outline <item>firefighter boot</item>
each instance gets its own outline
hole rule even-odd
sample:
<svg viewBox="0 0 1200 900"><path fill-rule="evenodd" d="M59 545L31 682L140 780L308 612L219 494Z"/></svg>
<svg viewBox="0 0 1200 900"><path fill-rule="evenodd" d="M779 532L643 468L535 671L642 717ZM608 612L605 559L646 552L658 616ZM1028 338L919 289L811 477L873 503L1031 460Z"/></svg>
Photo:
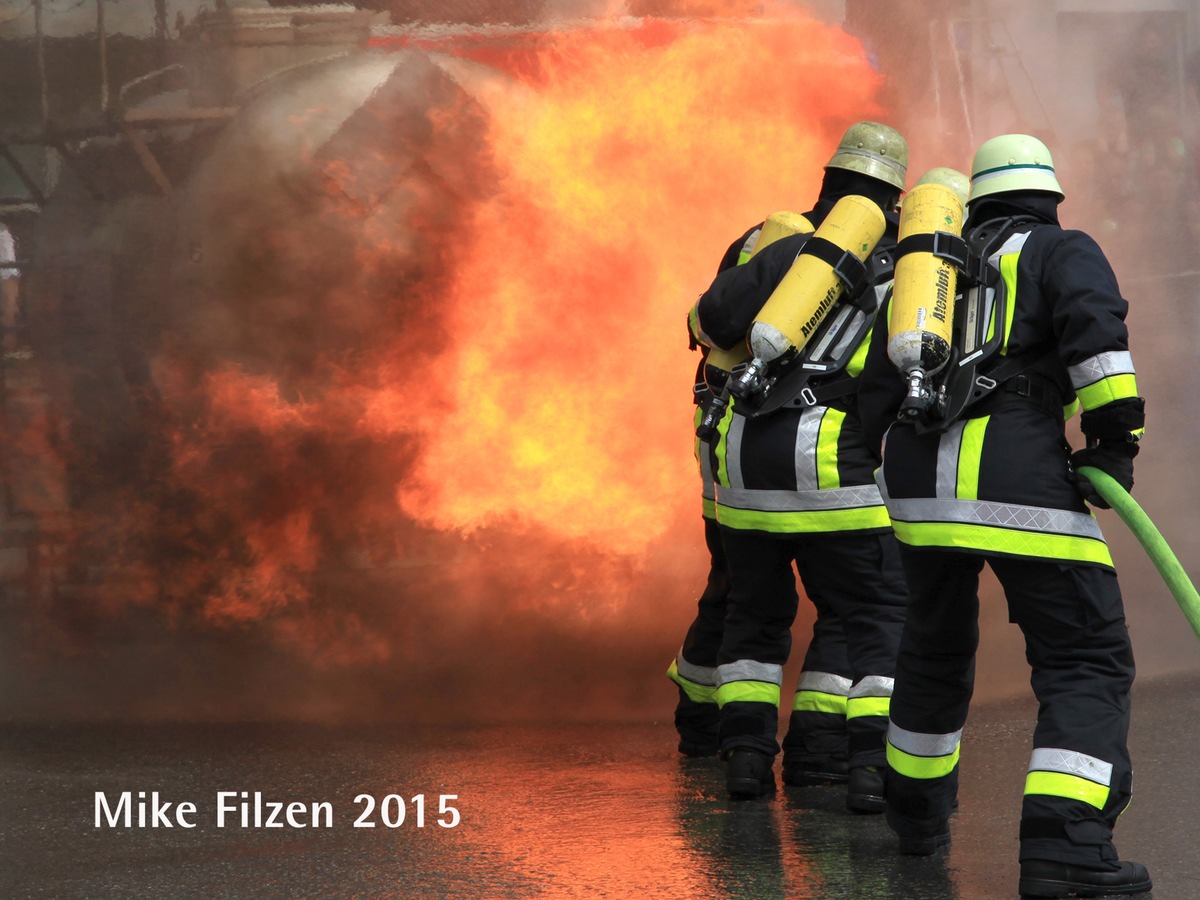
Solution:
<svg viewBox="0 0 1200 900"><path fill-rule="evenodd" d="M1152 890L1152 883L1146 867L1138 863L1121 861L1112 869L1099 870L1053 861L1030 859L1021 862L1019 889L1022 898L1063 898L1073 895L1084 897L1139 894Z"/></svg>
<svg viewBox="0 0 1200 900"><path fill-rule="evenodd" d="M849 770L846 804L848 810L857 813L877 814L885 811L885 783L884 774L877 766L856 766Z"/></svg>
<svg viewBox="0 0 1200 900"><path fill-rule="evenodd" d="M732 799L755 799L773 794L776 789L773 767L773 757L757 751L743 748L738 748L729 752L727 758L727 791Z"/></svg>
<svg viewBox="0 0 1200 900"><path fill-rule="evenodd" d="M698 702L693 700L680 688L678 701L674 717L676 731L679 736L678 751L686 757L706 757L715 756L718 751L718 735L719 709L715 702Z"/></svg>
<svg viewBox="0 0 1200 900"><path fill-rule="evenodd" d="M900 835L898 847L900 855L917 856L932 856L942 848L948 848L950 844L950 834L947 825L947 830L931 836L918 836Z"/></svg>
<svg viewBox="0 0 1200 900"><path fill-rule="evenodd" d="M783 783L792 786L817 786L843 784L847 782L847 760L836 758L789 760L785 750L782 775Z"/></svg>

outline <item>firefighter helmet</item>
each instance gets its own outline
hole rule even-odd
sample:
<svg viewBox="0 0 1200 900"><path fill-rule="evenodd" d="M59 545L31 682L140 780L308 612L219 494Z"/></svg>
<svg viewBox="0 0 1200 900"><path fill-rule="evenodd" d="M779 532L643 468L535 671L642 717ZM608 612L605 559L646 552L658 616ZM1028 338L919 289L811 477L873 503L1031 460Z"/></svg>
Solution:
<svg viewBox="0 0 1200 900"><path fill-rule="evenodd" d="M1042 141L1027 134L1006 134L988 140L976 151L972 168L970 202L992 194L1016 191L1042 191L1052 193L1062 202L1064 195L1056 176L1050 151Z"/></svg>
<svg viewBox="0 0 1200 900"><path fill-rule="evenodd" d="M889 126L864 120L853 125L846 131L837 148L825 168L839 168L862 173L892 185L902 192L905 190L908 159L908 144L899 132Z"/></svg>
<svg viewBox="0 0 1200 900"><path fill-rule="evenodd" d="M965 207L970 191L970 181L966 175L960 171L949 167L936 167L925 172L915 183L914 187L931 183L940 184L953 190Z"/></svg>

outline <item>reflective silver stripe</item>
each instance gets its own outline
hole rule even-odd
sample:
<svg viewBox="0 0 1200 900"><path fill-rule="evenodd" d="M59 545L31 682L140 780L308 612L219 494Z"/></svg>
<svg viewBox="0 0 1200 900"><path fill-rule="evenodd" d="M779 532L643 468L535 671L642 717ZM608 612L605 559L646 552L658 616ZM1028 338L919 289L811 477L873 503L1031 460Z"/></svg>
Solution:
<svg viewBox="0 0 1200 900"><path fill-rule="evenodd" d="M816 491L819 487L817 468L817 447L821 423L826 407L815 407L802 412L797 428L794 454L796 486L796 491Z"/></svg>
<svg viewBox="0 0 1200 900"><path fill-rule="evenodd" d="M1001 256L1019 252L1032 234L1031 230L1012 234L989 259L998 264L998 258Z"/></svg>
<svg viewBox="0 0 1200 900"><path fill-rule="evenodd" d="M735 509L776 512L838 510L883 506L883 499L876 485L863 485L821 490L802 491L738 489L717 485L718 500L723 506Z"/></svg>
<svg viewBox="0 0 1200 900"><path fill-rule="evenodd" d="M741 253L745 253L748 254L752 252L762 231L761 227L756 229L749 235L748 235L741 249Z"/></svg>
<svg viewBox="0 0 1200 900"><path fill-rule="evenodd" d="M1099 524L1091 515L1072 511L975 500L923 499L890 499L887 510L893 519L910 523L921 522L983 524L1025 531L1056 534L1104 540Z"/></svg>
<svg viewBox="0 0 1200 900"><path fill-rule="evenodd" d="M867 697L892 697L894 678L882 676L867 676L854 685L849 692L848 697L852 699Z"/></svg>
<svg viewBox="0 0 1200 900"><path fill-rule="evenodd" d="M729 415L729 426L726 436L725 453L726 477L731 487L739 489L744 488L744 481L741 465L741 446L743 438L746 418L737 414Z"/></svg>
<svg viewBox="0 0 1200 900"><path fill-rule="evenodd" d="M998 168L994 171L975 175L971 180L972 187L999 177L1005 177L1027 172L1054 178L1055 173L1053 167L1036 165L1031 166L1009 165Z"/></svg>
<svg viewBox="0 0 1200 900"><path fill-rule="evenodd" d="M1111 786L1112 764L1079 752L1056 748L1037 748L1032 751L1029 768L1030 772L1045 771L1077 776L1107 787Z"/></svg>
<svg viewBox="0 0 1200 900"><path fill-rule="evenodd" d="M702 445L698 453L699 461L699 466L702 483L702 498L711 500L715 499L715 487L711 456L706 445Z"/></svg>
<svg viewBox="0 0 1200 900"><path fill-rule="evenodd" d="M859 330L867 314L861 310L855 307L848 327L843 331L841 338L828 357L835 360L840 358L848 350L850 345L856 338L860 338ZM876 287L876 308L882 296L881 290L887 290L885 288Z"/></svg>
<svg viewBox="0 0 1200 900"><path fill-rule="evenodd" d="M936 477L935 494L936 498L955 499L957 491L957 471L964 429L966 424L965 420L954 424L939 440L936 468Z"/></svg>
<svg viewBox="0 0 1200 900"><path fill-rule="evenodd" d="M908 731L899 727L893 722L889 722L887 741L894 747L912 756L929 757L946 756L954 752L961 742L962 730L947 734L925 734Z"/></svg>
<svg viewBox="0 0 1200 900"><path fill-rule="evenodd" d="M699 666L686 661L681 648L676 658L676 668L679 675L689 681L706 686L715 686L717 669L712 667Z"/></svg>
<svg viewBox="0 0 1200 900"><path fill-rule="evenodd" d="M1099 354L1076 365L1068 366L1068 372L1073 388L1078 390L1112 375L1135 374L1131 353L1127 351L1112 351Z"/></svg>
<svg viewBox="0 0 1200 900"><path fill-rule="evenodd" d="M796 691L814 691L833 695L846 696L852 685L851 679L830 673L811 671L802 672Z"/></svg>
<svg viewBox="0 0 1200 900"><path fill-rule="evenodd" d="M1030 236L1031 232L1027 231L1011 235L1001 246L998 250L989 257L989 262L998 268L1002 256L1019 253ZM982 316L982 322L996 333L1002 332L1006 323L992 323L995 305L995 288L987 288L981 292ZM1015 298L1009 296L1008 301L1010 310Z"/></svg>
<svg viewBox="0 0 1200 900"><path fill-rule="evenodd" d="M718 666L716 672L716 685L719 687L730 683L744 681L754 681L777 685L782 685L783 667L779 665L763 663L751 660L738 660L734 662Z"/></svg>

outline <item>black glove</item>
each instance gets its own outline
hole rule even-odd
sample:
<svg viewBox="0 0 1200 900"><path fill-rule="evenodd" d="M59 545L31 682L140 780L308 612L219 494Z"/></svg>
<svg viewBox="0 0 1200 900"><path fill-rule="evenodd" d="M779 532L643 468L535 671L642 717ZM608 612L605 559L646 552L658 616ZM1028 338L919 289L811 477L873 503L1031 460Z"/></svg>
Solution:
<svg viewBox="0 0 1200 900"><path fill-rule="evenodd" d="M1144 398L1130 397L1113 401L1083 413L1081 417L1081 429L1088 443L1087 448L1073 453L1069 460L1069 476L1085 500L1097 508L1105 509L1110 508L1089 481L1078 473L1078 469L1085 466L1096 467L1110 476L1128 492L1133 486L1133 458L1137 455L1139 447L1137 441L1145 424Z"/></svg>
<svg viewBox="0 0 1200 900"><path fill-rule="evenodd" d="M1069 476L1083 498L1094 507L1105 509L1111 508L1087 478L1079 474L1079 468L1086 466L1091 466L1099 469L1111 477L1127 491L1133 487L1133 459L1138 451L1138 443L1130 441L1103 440L1095 445L1072 453L1069 459Z"/></svg>

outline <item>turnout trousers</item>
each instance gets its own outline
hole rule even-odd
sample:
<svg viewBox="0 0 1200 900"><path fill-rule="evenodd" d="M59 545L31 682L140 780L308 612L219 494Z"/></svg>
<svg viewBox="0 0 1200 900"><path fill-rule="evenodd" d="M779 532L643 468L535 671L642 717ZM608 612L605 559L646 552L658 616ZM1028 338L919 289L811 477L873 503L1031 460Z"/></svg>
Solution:
<svg viewBox="0 0 1200 900"><path fill-rule="evenodd" d="M816 612L812 640L807 647L796 706L806 697L826 697L831 705L812 704L792 712L784 749L787 761L848 756L848 766L884 765L884 737L896 655L905 613L905 589L896 540L891 532L862 531L779 534L720 527L731 578L731 587L718 661L718 695L721 699L720 748L723 753L743 747L774 756L781 751L777 738L782 670L791 652L791 630L799 608L796 571ZM811 673L823 684L806 682Z"/></svg>
<svg viewBox="0 0 1200 900"><path fill-rule="evenodd" d="M898 834L920 837L943 833L955 801L961 733L971 697L978 637L978 577L986 560L1005 591L1010 620L1022 630L1039 710L1022 806L1020 858L1050 860L1102 869L1117 862L1111 828L1131 798L1132 775L1127 743L1134 664L1116 573L1105 567L900 545L910 593L909 608L899 652L888 739L887 819Z"/></svg>
<svg viewBox="0 0 1200 900"><path fill-rule="evenodd" d="M698 755L717 752L718 712L715 687L717 657L722 641L730 587L730 580L719 527L715 519L704 517L705 541L711 558L706 587L697 601L697 613L686 634L678 655L668 671L668 676L676 683L679 695L674 718L682 752Z"/></svg>

